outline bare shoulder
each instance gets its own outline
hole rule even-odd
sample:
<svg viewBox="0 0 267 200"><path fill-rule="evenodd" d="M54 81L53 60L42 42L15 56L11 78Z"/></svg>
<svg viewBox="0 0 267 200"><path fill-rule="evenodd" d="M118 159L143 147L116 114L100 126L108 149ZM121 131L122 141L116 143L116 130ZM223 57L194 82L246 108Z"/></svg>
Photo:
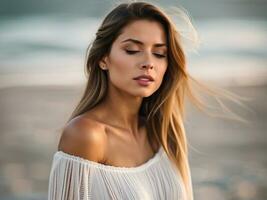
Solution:
<svg viewBox="0 0 267 200"><path fill-rule="evenodd" d="M68 122L65 126L58 145L58 150L66 153L84 158L93 161L101 163L105 161L106 153L105 154L107 143L107 136L105 132L105 128L102 125L91 119L86 118L79 116Z"/></svg>

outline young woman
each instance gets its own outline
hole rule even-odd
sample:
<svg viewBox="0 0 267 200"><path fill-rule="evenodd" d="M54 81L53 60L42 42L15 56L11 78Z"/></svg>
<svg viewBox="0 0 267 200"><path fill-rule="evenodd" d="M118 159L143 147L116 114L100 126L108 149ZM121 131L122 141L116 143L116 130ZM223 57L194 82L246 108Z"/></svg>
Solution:
<svg viewBox="0 0 267 200"><path fill-rule="evenodd" d="M98 199L102 200L111 199L178 200L193 199L192 186L188 158L187 141L183 122L184 116L184 102L185 94L191 94L189 83L190 77L186 68L186 58L182 47L180 34L170 19L162 10L155 6L145 2L121 3L107 15L97 32L96 37L88 50L86 67L88 78L87 86L81 100L64 128L53 162L50 174L48 200L77 199Z"/></svg>

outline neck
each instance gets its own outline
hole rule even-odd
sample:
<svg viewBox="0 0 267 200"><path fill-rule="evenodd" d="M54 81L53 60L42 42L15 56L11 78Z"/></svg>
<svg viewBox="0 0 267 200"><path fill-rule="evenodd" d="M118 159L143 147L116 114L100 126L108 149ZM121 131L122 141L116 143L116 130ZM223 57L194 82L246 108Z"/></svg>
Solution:
<svg viewBox="0 0 267 200"><path fill-rule="evenodd" d="M123 93L114 88L110 88L108 93L104 100L101 103L100 107L102 107L101 112L101 118L103 119L113 126L115 126L126 130L131 133L132 133L136 138L139 131L140 125L140 121L139 110L141 106L142 101L142 97L138 97Z"/></svg>

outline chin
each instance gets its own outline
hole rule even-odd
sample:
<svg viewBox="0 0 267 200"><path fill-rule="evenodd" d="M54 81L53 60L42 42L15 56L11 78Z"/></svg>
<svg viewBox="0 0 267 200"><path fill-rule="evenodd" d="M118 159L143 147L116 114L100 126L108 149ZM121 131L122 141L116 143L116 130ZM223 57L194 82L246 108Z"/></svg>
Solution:
<svg viewBox="0 0 267 200"><path fill-rule="evenodd" d="M143 97L148 97L152 95L154 93L150 91L151 92L141 92L133 94L134 96Z"/></svg>
<svg viewBox="0 0 267 200"><path fill-rule="evenodd" d="M124 91L131 95L135 97L140 97L142 98L151 96L155 91L155 88L139 88L135 89L137 88L131 89L130 87L128 88L124 88Z"/></svg>

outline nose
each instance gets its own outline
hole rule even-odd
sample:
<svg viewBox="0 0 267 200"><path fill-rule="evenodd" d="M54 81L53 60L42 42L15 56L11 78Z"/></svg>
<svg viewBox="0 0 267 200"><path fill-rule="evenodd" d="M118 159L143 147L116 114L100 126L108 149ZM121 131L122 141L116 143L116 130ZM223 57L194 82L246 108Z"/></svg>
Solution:
<svg viewBox="0 0 267 200"><path fill-rule="evenodd" d="M145 51L147 52L144 52L144 55L143 60L140 65L140 68L143 69L148 69L146 70L150 69L153 69L154 67L153 59L150 54L150 50L149 52Z"/></svg>
<svg viewBox="0 0 267 200"><path fill-rule="evenodd" d="M153 69L154 68L154 64L152 62L148 61L141 63L140 68L143 69Z"/></svg>

